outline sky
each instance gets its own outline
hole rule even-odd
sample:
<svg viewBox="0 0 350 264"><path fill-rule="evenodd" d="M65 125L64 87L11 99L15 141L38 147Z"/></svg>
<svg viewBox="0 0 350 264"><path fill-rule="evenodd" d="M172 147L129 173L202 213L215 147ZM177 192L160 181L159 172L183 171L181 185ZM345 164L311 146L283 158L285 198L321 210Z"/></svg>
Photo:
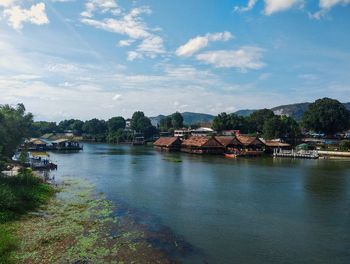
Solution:
<svg viewBox="0 0 350 264"><path fill-rule="evenodd" d="M241 109L269 108L284 104L310 102L323 97L330 97L345 102L350 101L350 0L244 0L240 1L226 0L105 0L0 0L0 104L11 104L24 103L28 111L32 112L37 120L58 121L63 119L76 118L84 120L95 118L107 119L114 116L130 117L134 111L143 111L149 116L187 111L214 114L225 112L231 113Z"/></svg>

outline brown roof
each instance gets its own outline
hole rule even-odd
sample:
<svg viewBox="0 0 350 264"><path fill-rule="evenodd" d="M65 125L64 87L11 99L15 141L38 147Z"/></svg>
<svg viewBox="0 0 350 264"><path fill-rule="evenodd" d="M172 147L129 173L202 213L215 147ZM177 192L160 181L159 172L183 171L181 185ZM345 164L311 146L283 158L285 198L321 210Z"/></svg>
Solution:
<svg viewBox="0 0 350 264"><path fill-rule="evenodd" d="M215 137L197 136L193 136L183 142L182 145L186 147L186 146L191 147L216 147L220 148L224 147L220 144L221 143L214 138Z"/></svg>
<svg viewBox="0 0 350 264"><path fill-rule="evenodd" d="M216 136L215 139L219 142L225 147L226 147L230 145L235 144L237 141L235 137L225 136Z"/></svg>
<svg viewBox="0 0 350 264"><path fill-rule="evenodd" d="M253 145L263 145L263 142L258 139L257 137L246 136L240 135L238 135L236 136L239 141L244 145L246 146Z"/></svg>
<svg viewBox="0 0 350 264"><path fill-rule="evenodd" d="M177 144L180 145L181 143L180 139L177 137L160 137L156 142L155 140L154 145L160 147L169 147Z"/></svg>
<svg viewBox="0 0 350 264"><path fill-rule="evenodd" d="M264 142L266 146L271 147L288 147L292 146L290 144L276 141L271 141L267 140Z"/></svg>

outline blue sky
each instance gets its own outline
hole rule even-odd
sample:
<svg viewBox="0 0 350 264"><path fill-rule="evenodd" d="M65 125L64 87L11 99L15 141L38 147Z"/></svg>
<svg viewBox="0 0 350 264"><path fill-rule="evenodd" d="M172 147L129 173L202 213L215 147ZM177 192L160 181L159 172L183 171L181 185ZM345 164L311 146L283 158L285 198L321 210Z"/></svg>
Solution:
<svg viewBox="0 0 350 264"><path fill-rule="evenodd" d="M29 111L33 112L38 120L51 120L56 121L67 118L89 119L95 117L106 119L118 115L129 117L135 110L141 110L150 116L188 111L216 114L224 111L233 112L240 109L270 107L291 103L310 101L327 96L346 102L350 101L350 0L247 0L241 1L219 0L143 0L137 1L109 0L0 0L0 104L23 102Z"/></svg>

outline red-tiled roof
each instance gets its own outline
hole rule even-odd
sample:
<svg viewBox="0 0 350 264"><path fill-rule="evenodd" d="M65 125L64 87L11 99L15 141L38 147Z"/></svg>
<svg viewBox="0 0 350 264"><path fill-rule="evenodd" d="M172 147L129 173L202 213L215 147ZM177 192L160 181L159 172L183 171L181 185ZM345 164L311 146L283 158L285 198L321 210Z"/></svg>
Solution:
<svg viewBox="0 0 350 264"><path fill-rule="evenodd" d="M216 139L212 137L200 136L193 136L183 142L182 145L186 147L216 147L221 148L223 147Z"/></svg>
<svg viewBox="0 0 350 264"><path fill-rule="evenodd" d="M216 136L215 139L219 142L225 147L227 147L229 145L236 143L236 141L235 137L225 136Z"/></svg>
<svg viewBox="0 0 350 264"><path fill-rule="evenodd" d="M256 137L246 136L241 135L237 135L236 137L242 144L246 146L253 145L262 145L265 144Z"/></svg>
<svg viewBox="0 0 350 264"><path fill-rule="evenodd" d="M155 146L162 147L169 147L177 144L180 145L181 143L180 139L177 137L162 137L155 141L154 144Z"/></svg>

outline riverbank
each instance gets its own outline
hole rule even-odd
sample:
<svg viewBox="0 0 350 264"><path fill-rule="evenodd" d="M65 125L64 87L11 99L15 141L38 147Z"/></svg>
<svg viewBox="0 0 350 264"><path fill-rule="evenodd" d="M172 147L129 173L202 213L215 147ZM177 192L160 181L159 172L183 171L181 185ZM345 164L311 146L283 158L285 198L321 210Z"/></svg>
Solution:
<svg viewBox="0 0 350 264"><path fill-rule="evenodd" d="M66 179L59 186L59 191L50 202L39 210L26 215L17 221L6 224L6 228L16 237L18 243L11 256L13 263L81 263L170 263L166 256L159 250L152 247L147 241L144 231L129 219L124 219L113 216L114 206L102 196L104 195L94 193L94 187L81 180L72 180Z"/></svg>

